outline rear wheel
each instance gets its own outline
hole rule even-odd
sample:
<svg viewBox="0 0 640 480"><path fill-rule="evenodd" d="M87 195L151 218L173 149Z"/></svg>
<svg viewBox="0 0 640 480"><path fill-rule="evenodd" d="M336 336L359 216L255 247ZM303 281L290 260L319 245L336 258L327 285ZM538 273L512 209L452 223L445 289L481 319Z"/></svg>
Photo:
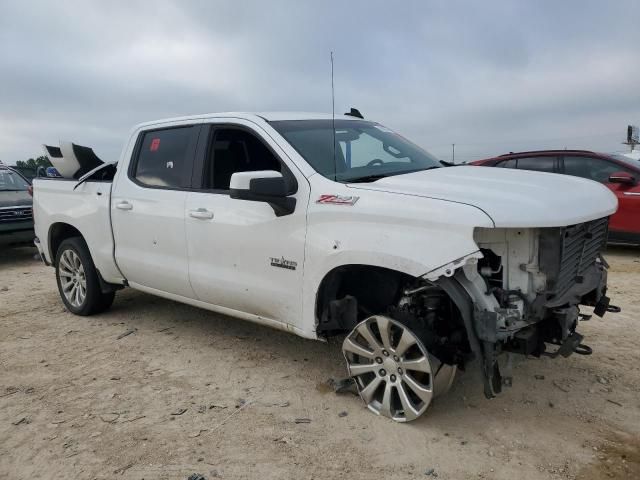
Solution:
<svg viewBox="0 0 640 480"><path fill-rule="evenodd" d="M65 240L61 243L56 256L56 275L59 292L62 300L68 310L77 315L85 316L100 312L109 308L114 300L115 292L102 293L97 271L85 242L81 237L74 237Z"/></svg>
<svg viewBox="0 0 640 480"><path fill-rule="evenodd" d="M350 376L354 378L360 394L369 409L379 415L383 415L399 422L408 422L416 419L424 413L434 397L448 391L456 372L456 367L443 364L435 357L428 352L418 337L404 325L386 316L373 316L358 324L346 338L343 343L343 350Z"/></svg>

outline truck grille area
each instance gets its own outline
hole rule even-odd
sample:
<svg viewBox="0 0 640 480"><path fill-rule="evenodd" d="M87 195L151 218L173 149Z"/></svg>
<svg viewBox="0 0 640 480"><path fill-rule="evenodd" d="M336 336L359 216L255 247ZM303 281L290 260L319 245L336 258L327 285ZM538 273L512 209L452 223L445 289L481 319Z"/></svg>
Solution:
<svg viewBox="0 0 640 480"><path fill-rule="evenodd" d="M547 276L547 292L556 297L564 295L569 289L577 283L582 283L584 272L594 264L600 252L605 248L608 234L608 217L568 227L559 228L542 229L540 239L540 268Z"/></svg>
<svg viewBox="0 0 640 480"><path fill-rule="evenodd" d="M22 206L20 207L4 207L0 208L0 224L7 223L12 223L22 221L30 221L33 219L32 208L31 206Z"/></svg>

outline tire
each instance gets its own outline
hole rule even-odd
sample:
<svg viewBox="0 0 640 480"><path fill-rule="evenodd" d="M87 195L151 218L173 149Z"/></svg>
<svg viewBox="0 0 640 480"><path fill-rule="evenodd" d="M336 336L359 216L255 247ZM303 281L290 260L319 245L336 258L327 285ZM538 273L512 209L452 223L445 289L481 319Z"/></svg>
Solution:
<svg viewBox="0 0 640 480"><path fill-rule="evenodd" d="M100 304L96 306L96 307L92 313L94 314L101 313L109 309L112 305L114 301L115 297L115 290L110 292L106 293L101 292L101 300Z"/></svg>
<svg viewBox="0 0 640 480"><path fill-rule="evenodd" d="M343 351L349 374L354 380L361 397L369 409L378 415L386 416L397 422L407 422L415 420L425 413L433 398L446 392L450 387L456 372L456 367L444 365L434 356L427 351L422 342L407 326L389 317L382 315L375 315L362 321L348 334L343 343Z"/></svg>
<svg viewBox="0 0 640 480"><path fill-rule="evenodd" d="M71 312L80 316L86 316L105 311L112 305L116 292L103 293L101 289L98 274L85 241L80 237L72 237L63 241L58 249L55 261L56 278L60 296L66 308Z"/></svg>

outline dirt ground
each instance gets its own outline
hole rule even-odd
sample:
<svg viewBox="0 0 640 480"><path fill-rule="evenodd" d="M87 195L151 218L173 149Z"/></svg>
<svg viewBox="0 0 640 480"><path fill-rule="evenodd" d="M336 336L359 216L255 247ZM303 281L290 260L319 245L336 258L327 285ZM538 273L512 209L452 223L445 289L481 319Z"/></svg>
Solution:
<svg viewBox="0 0 640 480"><path fill-rule="evenodd" d="M0 479L185 479L194 472L209 478L247 479L420 478L459 479L640 479L640 250L613 249L609 252L611 296L624 312L583 322L580 329L595 354L556 360L545 358L520 361L514 370L514 386L492 401L485 400L476 363L459 376L450 393L438 399L425 416L411 424L398 424L369 412L355 395L336 395L327 384L328 377L341 378L345 373L338 341L323 344L129 290L119 292L111 311L87 319L67 313L58 297L53 270L33 259L33 249L4 250L0 255Z"/></svg>

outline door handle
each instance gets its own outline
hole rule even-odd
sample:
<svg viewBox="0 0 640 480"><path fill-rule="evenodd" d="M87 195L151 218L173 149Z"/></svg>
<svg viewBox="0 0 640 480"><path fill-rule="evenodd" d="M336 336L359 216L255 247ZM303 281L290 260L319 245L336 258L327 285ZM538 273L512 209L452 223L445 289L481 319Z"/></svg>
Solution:
<svg viewBox="0 0 640 480"><path fill-rule="evenodd" d="M640 192L623 192L624 195L629 196L640 196Z"/></svg>
<svg viewBox="0 0 640 480"><path fill-rule="evenodd" d="M189 211L189 216L198 219L212 219L214 216L213 212L206 210L208 209L202 208L198 208L198 209Z"/></svg>
<svg viewBox="0 0 640 480"><path fill-rule="evenodd" d="M124 210L131 210L133 209L133 205L130 203L126 201L122 201L118 203L117 202L115 206L117 209Z"/></svg>

